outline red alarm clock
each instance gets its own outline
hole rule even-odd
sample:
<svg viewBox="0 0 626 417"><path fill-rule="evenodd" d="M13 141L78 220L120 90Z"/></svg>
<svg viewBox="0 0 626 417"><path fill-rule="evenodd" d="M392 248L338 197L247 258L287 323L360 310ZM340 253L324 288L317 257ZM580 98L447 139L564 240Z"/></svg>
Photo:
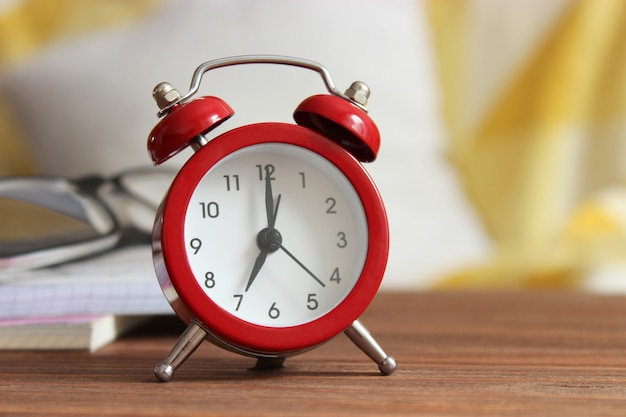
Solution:
<svg viewBox="0 0 626 417"><path fill-rule="evenodd" d="M396 368L396 361L386 354L357 319L371 302L379 287L385 270L389 248L388 223L383 203L375 185L361 163L376 159L380 141L378 130L365 108L370 91L364 83L356 82L343 94L336 89L327 70L315 62L288 57L266 56L241 56L207 62L199 66L194 73L190 91L183 96L168 83L158 84L153 93L163 118L150 133L147 147L154 163L159 165L189 145L196 151L177 174L158 211L153 233L153 253L156 272L165 296L177 314L188 326L166 359L155 367L156 378L165 382L204 339L231 351L257 358L257 367L280 367L286 357L306 351L343 332L375 362L383 374L391 374ZM210 139L205 136L235 113L222 99L210 96L190 99L198 90L202 76L209 70L228 66L253 63L282 64L314 70L320 74L330 94L316 95L303 101L294 112L295 124L267 122L243 126Z"/></svg>

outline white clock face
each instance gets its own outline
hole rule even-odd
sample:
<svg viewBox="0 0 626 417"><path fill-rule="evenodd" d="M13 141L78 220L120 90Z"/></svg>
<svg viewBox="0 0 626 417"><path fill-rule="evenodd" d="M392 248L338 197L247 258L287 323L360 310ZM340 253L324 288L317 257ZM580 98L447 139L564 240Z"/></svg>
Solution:
<svg viewBox="0 0 626 417"><path fill-rule="evenodd" d="M206 295L224 310L241 319L254 324L273 327L286 327L307 323L324 315L341 303L357 282L365 263L368 241L366 217L362 204L353 186L342 172L321 156L304 148L286 144L267 143L249 146L233 153L222 159L206 173L194 190L187 209L184 224L187 259L193 273Z"/></svg>

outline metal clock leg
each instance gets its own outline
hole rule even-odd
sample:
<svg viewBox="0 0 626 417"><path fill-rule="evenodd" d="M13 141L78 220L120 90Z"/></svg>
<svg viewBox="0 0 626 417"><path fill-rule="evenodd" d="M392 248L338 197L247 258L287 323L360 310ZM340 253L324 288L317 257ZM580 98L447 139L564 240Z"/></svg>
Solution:
<svg viewBox="0 0 626 417"><path fill-rule="evenodd" d="M175 371L197 348L204 339L207 333L198 323L191 321L187 328L181 335L172 349L165 359L154 368L155 375L160 381L167 382L173 377Z"/></svg>
<svg viewBox="0 0 626 417"><path fill-rule="evenodd" d="M397 364L394 358L386 354L367 329L356 319L351 326L347 328L344 332L365 354L378 364L380 372L385 375L389 375L395 371Z"/></svg>

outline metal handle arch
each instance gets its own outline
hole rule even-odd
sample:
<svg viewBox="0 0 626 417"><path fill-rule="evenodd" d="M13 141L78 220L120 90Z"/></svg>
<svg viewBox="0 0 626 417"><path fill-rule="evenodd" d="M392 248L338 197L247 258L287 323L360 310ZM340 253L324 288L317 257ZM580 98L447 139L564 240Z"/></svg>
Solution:
<svg viewBox="0 0 626 417"><path fill-rule="evenodd" d="M273 64L293 66L311 70L317 72L321 77L327 90L332 94L348 100L358 107L366 111L368 110L359 103L353 101L348 97L336 88L329 71L322 65L314 61L292 57L275 55L241 55L208 61L201 64L197 67L193 74L189 90L180 98L161 109L159 113L159 117L167 113L173 107L178 104L185 103L199 90L202 78L205 73L211 70L231 66L250 64Z"/></svg>

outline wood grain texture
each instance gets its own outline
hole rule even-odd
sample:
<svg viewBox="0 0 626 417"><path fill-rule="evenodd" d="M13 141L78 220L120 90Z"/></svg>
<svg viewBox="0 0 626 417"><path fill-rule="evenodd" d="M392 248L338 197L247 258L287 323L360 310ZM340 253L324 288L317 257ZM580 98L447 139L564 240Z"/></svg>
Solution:
<svg viewBox="0 0 626 417"><path fill-rule="evenodd" d="M223 351L207 343L203 344L167 384L155 381L152 369L168 352L182 328L173 318L160 318L145 328L93 354L82 352L0 352L0 415L197 416L219 415L330 416L344 415L365 416L419 415L438 416L626 416L626 297L606 297L567 293L380 293L360 321L366 325L386 351L398 360L398 370L391 376L380 376L376 366L342 334L319 348L289 359L282 370L253 371L254 360Z"/></svg>

